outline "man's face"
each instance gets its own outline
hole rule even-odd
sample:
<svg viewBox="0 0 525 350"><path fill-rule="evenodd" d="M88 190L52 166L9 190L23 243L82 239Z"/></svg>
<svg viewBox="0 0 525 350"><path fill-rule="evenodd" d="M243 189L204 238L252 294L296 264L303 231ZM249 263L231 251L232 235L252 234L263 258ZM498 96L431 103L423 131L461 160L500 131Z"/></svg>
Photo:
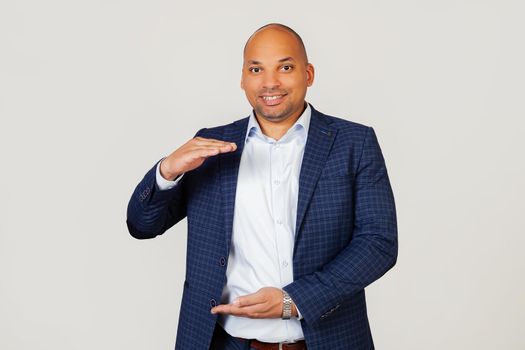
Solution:
<svg viewBox="0 0 525 350"><path fill-rule="evenodd" d="M275 28L267 28L256 33L247 44L244 55L244 62L242 72L241 87L244 91L257 116L271 122L279 122L290 118L298 118L304 109L304 103L307 87L312 85L314 77L314 67L306 61L306 56L299 42L291 33Z"/></svg>

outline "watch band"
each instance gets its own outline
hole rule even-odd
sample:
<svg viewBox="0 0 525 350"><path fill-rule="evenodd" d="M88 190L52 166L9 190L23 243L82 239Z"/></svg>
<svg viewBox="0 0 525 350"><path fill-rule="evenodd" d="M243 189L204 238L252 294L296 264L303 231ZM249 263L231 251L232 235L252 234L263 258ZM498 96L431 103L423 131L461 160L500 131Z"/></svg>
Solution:
<svg viewBox="0 0 525 350"><path fill-rule="evenodd" d="M287 292L283 290L283 304L282 319L284 320L288 320L291 318L292 314L292 300L288 293Z"/></svg>

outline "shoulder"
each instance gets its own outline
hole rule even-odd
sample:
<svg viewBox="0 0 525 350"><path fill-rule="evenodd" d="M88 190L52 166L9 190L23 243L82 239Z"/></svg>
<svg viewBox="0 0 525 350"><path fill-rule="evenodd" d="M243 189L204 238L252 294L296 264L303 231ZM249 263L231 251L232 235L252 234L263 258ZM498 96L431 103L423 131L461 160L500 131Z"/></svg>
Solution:
<svg viewBox="0 0 525 350"><path fill-rule="evenodd" d="M336 116L329 115L316 110L312 108L312 122L316 123L315 118L322 124L325 124L329 128L337 132L338 137L350 137L355 140L361 140L366 137L367 133L373 132L373 129L369 126Z"/></svg>
<svg viewBox="0 0 525 350"><path fill-rule="evenodd" d="M230 123L222 125L203 128L198 131L195 136L198 136L206 138L222 139L225 133L231 130L235 130L239 129L246 128L248 124L249 117L244 117L246 118L239 119Z"/></svg>

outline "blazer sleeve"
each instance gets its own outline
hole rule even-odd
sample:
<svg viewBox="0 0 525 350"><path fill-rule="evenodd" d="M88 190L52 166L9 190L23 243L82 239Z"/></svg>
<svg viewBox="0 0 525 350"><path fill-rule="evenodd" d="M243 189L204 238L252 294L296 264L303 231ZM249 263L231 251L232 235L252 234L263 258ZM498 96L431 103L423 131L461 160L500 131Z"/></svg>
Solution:
<svg viewBox="0 0 525 350"><path fill-rule="evenodd" d="M161 159L148 171L144 177L136 187L130 199L127 209L127 224L128 230L132 236L138 239L144 239L153 238L163 233L181 220L186 217L186 191L185 180L191 175L186 173L172 189L162 190L158 187L156 180L156 168ZM205 129L201 129L196 133L195 137L200 136Z"/></svg>
<svg viewBox="0 0 525 350"><path fill-rule="evenodd" d="M355 220L352 238L349 244L331 261L324 265L322 270L302 277L284 287L300 310L304 319L308 324L312 324L323 319L333 312L346 300L386 273L396 263L398 250L396 212L392 190L390 185L384 160L373 128L368 128L363 144L361 156L357 167L355 183Z"/></svg>

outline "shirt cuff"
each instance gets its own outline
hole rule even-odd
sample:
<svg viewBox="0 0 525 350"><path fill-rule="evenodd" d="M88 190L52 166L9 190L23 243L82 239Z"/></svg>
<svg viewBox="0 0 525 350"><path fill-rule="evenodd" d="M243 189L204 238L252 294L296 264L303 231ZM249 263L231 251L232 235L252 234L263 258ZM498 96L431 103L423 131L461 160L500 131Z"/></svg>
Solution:
<svg viewBox="0 0 525 350"><path fill-rule="evenodd" d="M156 182L158 187L161 191L163 190L167 190L171 189L177 185L182 178L184 174L178 176L175 180L171 181L166 179L161 175L160 170L160 165L163 159L162 160L158 162L156 170Z"/></svg>
<svg viewBox="0 0 525 350"><path fill-rule="evenodd" d="M301 313L296 304L295 306L296 310L298 315L297 314L297 319L300 320L303 318Z"/></svg>

